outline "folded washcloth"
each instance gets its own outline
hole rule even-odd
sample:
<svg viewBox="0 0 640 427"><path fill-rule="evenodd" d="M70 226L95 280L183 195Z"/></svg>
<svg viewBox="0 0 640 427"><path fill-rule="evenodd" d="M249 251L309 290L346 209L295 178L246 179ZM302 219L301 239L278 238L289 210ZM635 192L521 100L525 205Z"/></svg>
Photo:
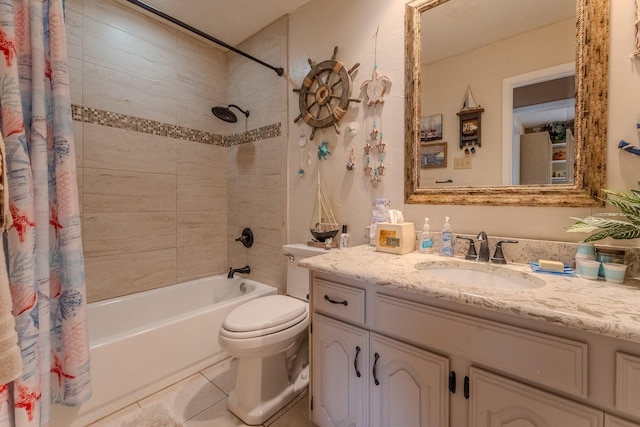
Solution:
<svg viewBox="0 0 640 427"><path fill-rule="evenodd" d="M536 262L531 262L530 264L532 271L536 272L552 274L558 275L569 276L576 276L576 274L573 268L566 266L564 267L564 271L562 272L548 270L540 269L539 264Z"/></svg>

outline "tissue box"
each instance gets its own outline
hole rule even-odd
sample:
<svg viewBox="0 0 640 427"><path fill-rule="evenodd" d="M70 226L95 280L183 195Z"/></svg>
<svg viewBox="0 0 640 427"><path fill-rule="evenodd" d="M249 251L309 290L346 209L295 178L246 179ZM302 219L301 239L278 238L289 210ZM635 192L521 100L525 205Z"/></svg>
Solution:
<svg viewBox="0 0 640 427"><path fill-rule="evenodd" d="M414 224L409 222L404 222L400 223L379 223L376 225L375 246L377 251L399 254L405 254L415 250L415 243L416 237Z"/></svg>

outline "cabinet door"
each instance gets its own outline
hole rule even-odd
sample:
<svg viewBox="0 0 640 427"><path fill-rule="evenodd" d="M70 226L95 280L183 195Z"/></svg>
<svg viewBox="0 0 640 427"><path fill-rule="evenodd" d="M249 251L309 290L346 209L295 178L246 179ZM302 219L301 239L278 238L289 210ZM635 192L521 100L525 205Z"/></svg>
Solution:
<svg viewBox="0 0 640 427"><path fill-rule="evenodd" d="M475 368L470 368L470 427L504 427L511 426L534 427L598 427L603 425L603 413L593 408L578 403L507 379Z"/></svg>
<svg viewBox="0 0 640 427"><path fill-rule="evenodd" d="M313 350L312 367L312 375L313 421L320 427L338 426L351 427L367 427L367 422L369 375L368 346L369 332L314 313L313 321L312 346Z"/></svg>
<svg viewBox="0 0 640 427"><path fill-rule="evenodd" d="M376 334L371 332L370 343L370 361L372 365L370 401L369 425L373 427L396 427L413 426L446 427L449 422L449 400L448 383L449 363L448 359Z"/></svg>
<svg viewBox="0 0 640 427"><path fill-rule="evenodd" d="M613 416L609 414L605 414L605 422L604 427L640 427L640 424L634 423L630 421L624 420L620 418Z"/></svg>

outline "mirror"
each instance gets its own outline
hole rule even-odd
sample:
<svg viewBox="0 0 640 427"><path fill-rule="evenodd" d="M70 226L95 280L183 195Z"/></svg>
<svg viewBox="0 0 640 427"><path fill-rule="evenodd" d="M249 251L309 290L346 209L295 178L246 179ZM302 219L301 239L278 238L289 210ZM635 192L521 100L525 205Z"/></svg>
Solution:
<svg viewBox="0 0 640 427"><path fill-rule="evenodd" d="M532 185L500 185L508 182L513 166L510 160L515 157L508 149L511 145L512 116L503 117L503 110L513 112L513 107L506 108L505 93L512 97L513 91L505 85L486 94L482 85L475 88L467 81L443 82L441 78L430 81L431 87L456 85L462 88L454 99L440 105L438 96L422 101L423 85L427 84L423 76L422 55L435 55L435 50L428 47L429 40L421 40L424 31L423 22L432 22L430 14L434 14L440 22L446 22L442 8L454 6L455 15L470 13L466 20L479 21L482 14L475 6L480 4L484 7L499 0L414 0L406 4L406 55L405 84L406 94L405 117L405 202L423 204L541 206L594 206L600 204L595 197L604 184L606 144L609 0L575 0L575 117L572 124L573 145L570 174L565 183ZM447 141L443 152L449 152L446 173L442 175L443 181L453 180L440 186L420 185L421 156L426 144L421 144L421 117L434 117L442 121L445 131L453 118L456 127L463 98L468 88L485 111L479 114L482 120L482 145L474 146L477 154L464 155L464 147L460 149L462 133L454 135L451 128L445 139L436 142ZM489 173L478 172L477 181L480 185L470 185L463 179L455 178L453 164L457 158L469 158L473 162L473 156L490 162L501 178L489 181L484 180ZM553 75L566 75L573 67L573 62L554 65L530 56L534 64L540 62L541 68ZM450 56L456 49L454 37L450 36L442 42L435 41L436 48L444 48ZM458 36L462 40L475 37L465 29L472 27L447 22L444 27L464 28ZM499 81L519 81L523 74L516 75L499 76ZM443 70L440 75L465 75L457 70ZM501 14L512 16L512 8L503 7ZM467 76L473 76L474 69L470 67ZM481 170L472 167L466 174ZM436 158L434 166L440 166Z"/></svg>

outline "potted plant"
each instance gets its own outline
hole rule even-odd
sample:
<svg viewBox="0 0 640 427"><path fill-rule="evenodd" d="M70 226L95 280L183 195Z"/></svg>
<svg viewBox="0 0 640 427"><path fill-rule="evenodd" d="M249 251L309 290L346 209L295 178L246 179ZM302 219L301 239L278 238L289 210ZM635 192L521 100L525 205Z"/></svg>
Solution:
<svg viewBox="0 0 640 427"><path fill-rule="evenodd" d="M640 190L634 190L633 188L629 194L606 189L601 190L607 196L603 199L605 203L620 209L621 213L605 213L595 214L582 219L571 217L577 221L565 230L572 232L592 233L583 242L591 242L600 240L610 237L614 239L631 239L640 238ZM640 189L640 180L638 184Z"/></svg>

